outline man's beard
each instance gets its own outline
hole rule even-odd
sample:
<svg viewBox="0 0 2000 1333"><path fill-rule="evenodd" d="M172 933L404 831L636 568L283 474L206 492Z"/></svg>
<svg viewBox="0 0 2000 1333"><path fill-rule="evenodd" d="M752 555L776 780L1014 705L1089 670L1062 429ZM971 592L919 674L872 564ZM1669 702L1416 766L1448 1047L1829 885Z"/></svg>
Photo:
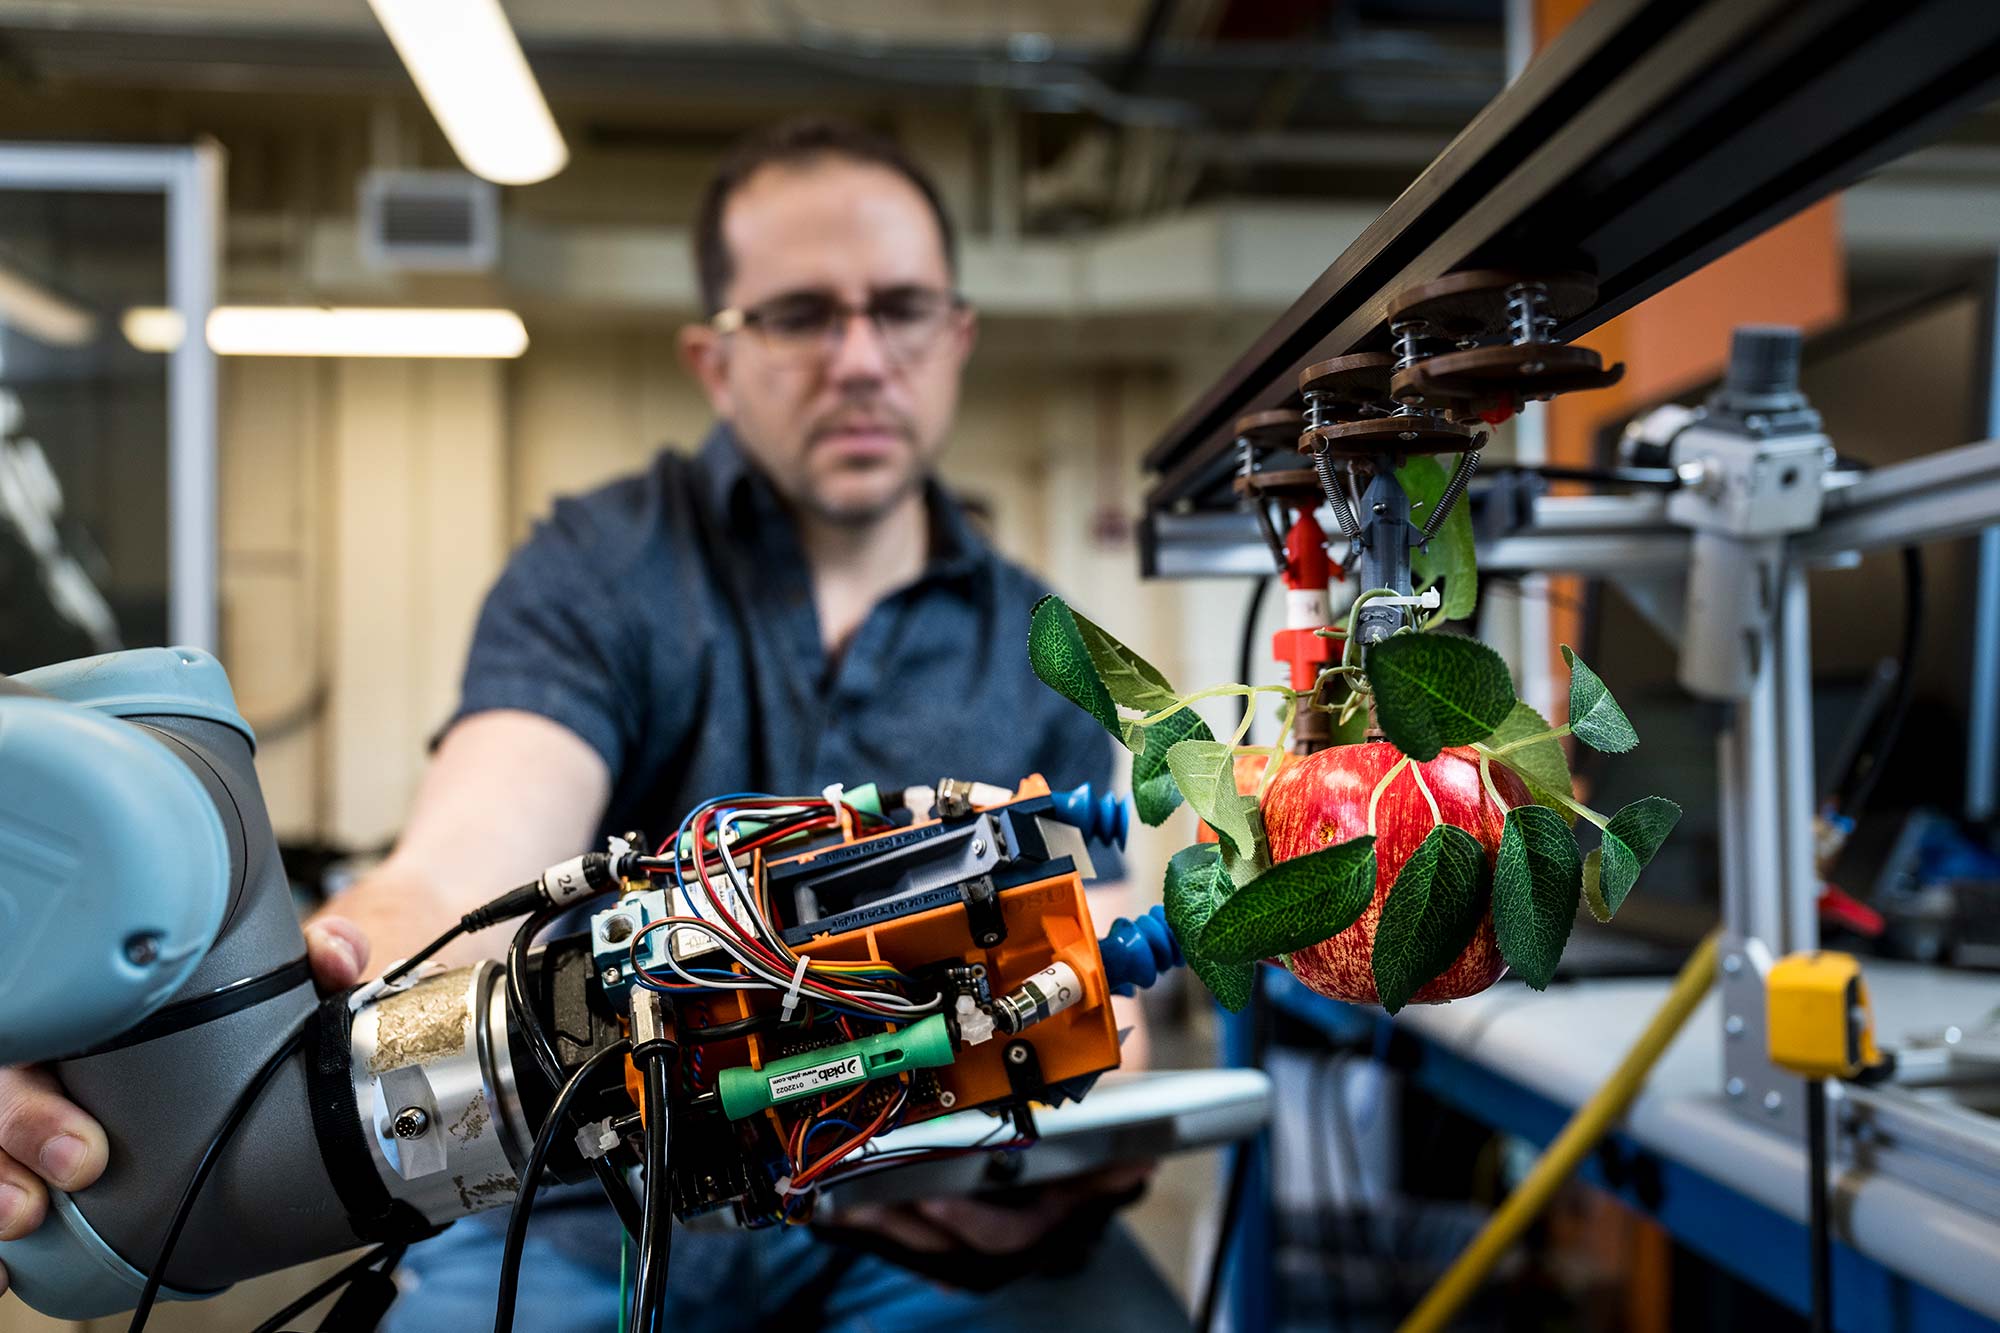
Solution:
<svg viewBox="0 0 2000 1333"><path fill-rule="evenodd" d="M833 484L824 487L808 463L795 502L815 520L844 527L865 527L881 520L903 503L923 485L922 452L915 423L908 416L871 397L854 396L815 422L807 434L807 459L820 440L861 422L886 429L907 445L909 463L898 483L886 492L861 498L835 498L826 492L840 483L837 475L824 479Z"/></svg>

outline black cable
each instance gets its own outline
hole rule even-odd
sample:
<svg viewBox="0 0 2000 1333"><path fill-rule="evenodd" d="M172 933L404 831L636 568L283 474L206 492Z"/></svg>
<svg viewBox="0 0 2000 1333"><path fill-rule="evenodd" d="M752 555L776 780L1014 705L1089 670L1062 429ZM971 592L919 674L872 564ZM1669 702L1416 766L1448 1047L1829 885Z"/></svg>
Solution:
<svg viewBox="0 0 2000 1333"><path fill-rule="evenodd" d="M1352 1328L1353 1320L1345 1286L1349 1251L1349 1215L1336 1182L1335 1155L1342 1155L1342 1169L1348 1171L1348 1190L1357 1190L1358 1175L1348 1164L1357 1161L1349 1145L1342 1145L1344 1115L1330 1116L1330 1132L1311 1145L1311 1157L1315 1170L1315 1199L1313 1213L1313 1239L1322 1251L1330 1251L1333 1267L1329 1290L1329 1311L1336 1327L1344 1333ZM1317 1072L1325 1088L1319 1101L1323 1106L1344 1101L1347 1055L1329 1055ZM1332 1211L1331 1244L1327 1241L1322 1208ZM1323 1195L1317 1188L1324 1184Z"/></svg>
<svg viewBox="0 0 2000 1333"><path fill-rule="evenodd" d="M400 1244L382 1244L367 1252L291 1302L253 1329L251 1333L276 1333L287 1321L300 1315L352 1280L376 1262L386 1260L383 1271L392 1271L399 1262L406 1247Z"/></svg>
<svg viewBox="0 0 2000 1333"><path fill-rule="evenodd" d="M460 920L415 954L398 963L383 974L381 982L384 986L392 985L428 961L445 947L465 933L464 921Z"/></svg>
<svg viewBox="0 0 2000 1333"><path fill-rule="evenodd" d="M645 1181L643 1219L631 1326L635 1333L661 1333L671 1248L673 1191L670 1152L670 1077L675 1047L663 1044L641 1054L645 1084Z"/></svg>
<svg viewBox="0 0 2000 1333"><path fill-rule="evenodd" d="M1835 785L1836 807L1848 820L1857 819L1876 785L1904 725L1915 691L1915 668L1925 621L1924 574L1921 552L1917 547L1904 547L1901 552L1904 589L1904 614L1895 692L1871 741L1858 749L1847 770Z"/></svg>
<svg viewBox="0 0 2000 1333"><path fill-rule="evenodd" d="M1811 1303L1809 1312L1811 1333L1831 1333L1833 1301L1831 1271L1830 1213L1827 1180L1829 1154L1825 1081L1814 1078L1806 1080L1807 1140Z"/></svg>
<svg viewBox="0 0 2000 1333"><path fill-rule="evenodd" d="M1272 581L1272 576L1264 576L1256 580L1246 605L1240 636L1237 681L1247 684L1250 680L1254 655L1257 624L1264 598ZM1251 706L1252 696L1246 695L1239 700L1238 725Z"/></svg>
<svg viewBox="0 0 2000 1333"><path fill-rule="evenodd" d="M566 913L566 908L546 907L530 915L517 930L506 955L508 1013L511 1020L524 1031L533 1058L551 1087L560 1087L564 1081L558 1055L526 990L526 953L537 933ZM637 1237L642 1225L639 1204L607 1158L591 1159L590 1168L629 1236Z"/></svg>
<svg viewBox="0 0 2000 1333"><path fill-rule="evenodd" d="M1232 1151L1232 1165L1212 1259L1210 1263L1195 1325L1196 1333L1209 1333L1214 1327L1221 1294L1226 1285L1224 1280L1231 1242L1242 1207L1255 1148L1255 1139L1237 1142Z"/></svg>
<svg viewBox="0 0 2000 1333"><path fill-rule="evenodd" d="M731 1040L777 1026L781 1018L775 1011L765 1011L745 1018L697 1028L682 1028L678 1035L681 1042L698 1044Z"/></svg>
<svg viewBox="0 0 2000 1333"><path fill-rule="evenodd" d="M586 1084L606 1063L624 1056L630 1044L622 1038L598 1050L562 1084L544 1120L520 1176L519 1191L512 1206L505 1241L494 1325L495 1333L508 1333L512 1328L526 1231L535 1195L557 1136L564 1131L569 1106Z"/></svg>
<svg viewBox="0 0 2000 1333"><path fill-rule="evenodd" d="M148 1275L128 1327L128 1333L141 1333L157 1300L164 1275L178 1241L187 1224L202 1189L254 1103L282 1067L299 1050L315 1010L309 1008L283 1042L245 1086L208 1145L184 1189Z"/></svg>

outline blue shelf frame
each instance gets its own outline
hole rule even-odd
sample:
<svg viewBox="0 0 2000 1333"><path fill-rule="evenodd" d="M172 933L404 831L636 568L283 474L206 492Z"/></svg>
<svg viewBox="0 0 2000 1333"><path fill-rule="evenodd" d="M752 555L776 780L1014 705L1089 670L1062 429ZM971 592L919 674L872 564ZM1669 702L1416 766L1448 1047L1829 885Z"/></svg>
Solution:
<svg viewBox="0 0 2000 1333"><path fill-rule="evenodd" d="M1805 1312L1810 1298L1806 1226L1620 1133L1609 1137L1577 1174L1661 1225L1684 1246L1796 1311ZM1855 1333L2000 1333L1999 1324L1911 1280L1858 1252L1836 1242L1833 1271L1837 1328ZM1545 1147L1559 1132L1574 1110L1496 1071L1402 1029L1402 1035L1415 1040L1420 1054L1408 1075L1425 1092L1483 1124ZM1225 1268L1232 1327L1239 1332L1272 1327L1276 1296L1268 1136L1250 1145L1257 1156L1246 1189L1239 1228ZM1393 1027L1386 1015L1326 999L1307 990L1287 974L1266 968L1261 1001L1337 1040L1350 1040L1359 1029ZM1222 1030L1224 1062L1237 1066L1250 1061L1253 1021L1247 1013L1225 1016Z"/></svg>

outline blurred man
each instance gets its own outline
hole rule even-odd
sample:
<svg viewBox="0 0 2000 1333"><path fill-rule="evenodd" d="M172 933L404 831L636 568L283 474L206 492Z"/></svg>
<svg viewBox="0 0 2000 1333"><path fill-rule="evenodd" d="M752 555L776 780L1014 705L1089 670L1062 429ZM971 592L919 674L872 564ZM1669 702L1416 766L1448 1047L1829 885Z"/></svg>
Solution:
<svg viewBox="0 0 2000 1333"><path fill-rule="evenodd" d="M1109 743L1092 721L1034 680L1022 646L1037 583L984 545L930 475L952 422L976 320L955 289L952 226L930 181L891 144L841 126L799 122L746 141L720 167L696 219L696 259L709 321L683 330L679 349L720 419L694 457L662 452L646 471L556 506L489 594L476 631L457 712L441 736L396 851L338 902L310 931L322 984L346 985L360 969L362 935L383 959L408 954L493 893L624 828L670 829L695 801L728 791L817 792L833 782L875 780L893 788L953 775L1007 782L1037 770L1058 787L1110 779ZM845 1246L818 1241L805 1229L679 1233L674 1244L667 1326L708 1332L760 1328L1036 1330L1083 1318L1094 1328L1155 1330L1185 1322L1157 1275L1109 1216L1145 1175L1129 1170L1043 1191L1014 1207L945 1199L843 1217ZM600 1195L555 1191L539 1205L526 1256L517 1326L551 1331L615 1326L622 1231ZM0 1235L21 1235L43 1215L41 1179L79 1189L104 1168L103 1135L36 1071L6 1071L0 1087ZM502 1230L489 1217L462 1224L410 1251L392 1330L477 1326L492 1317ZM989 1297L967 1291L1018 1270L1028 1275ZM490 938L459 950L460 959L498 952ZM948 1285L917 1276L910 1263L960 1280ZM22 1198L8 1218L8 1183Z"/></svg>

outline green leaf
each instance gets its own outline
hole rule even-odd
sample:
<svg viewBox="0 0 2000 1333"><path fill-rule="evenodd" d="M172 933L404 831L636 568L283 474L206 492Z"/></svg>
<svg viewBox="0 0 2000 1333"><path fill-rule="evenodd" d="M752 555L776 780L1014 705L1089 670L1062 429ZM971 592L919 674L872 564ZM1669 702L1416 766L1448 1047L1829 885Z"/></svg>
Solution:
<svg viewBox="0 0 2000 1333"><path fill-rule="evenodd" d="M1254 964L1217 962L1200 953L1199 942L1211 918L1230 890L1215 844L1196 844L1171 857L1165 876L1164 909L1169 927L1173 930L1192 969L1229 1012L1238 1012L1247 1004L1253 987Z"/></svg>
<svg viewBox="0 0 2000 1333"><path fill-rule="evenodd" d="M1634 728L1601 679L1566 644L1561 650L1571 672L1570 723L1572 734L1593 748L1605 753L1625 753L1637 746L1639 739Z"/></svg>
<svg viewBox="0 0 2000 1333"><path fill-rule="evenodd" d="M1567 824L1574 824L1576 815L1554 797L1556 793L1573 798L1574 789L1564 749L1557 738L1550 736L1545 741L1524 745L1508 753L1497 762L1513 770L1522 781L1537 804L1557 810ZM1527 703L1517 701L1505 722L1481 743L1494 749L1551 731L1549 723Z"/></svg>
<svg viewBox="0 0 2000 1333"><path fill-rule="evenodd" d="M1218 833L1227 851L1242 857L1254 857L1263 844L1263 829L1256 796L1238 794L1235 786L1232 747L1219 741L1192 739L1176 743L1167 750L1167 763L1173 779L1197 815Z"/></svg>
<svg viewBox="0 0 2000 1333"><path fill-rule="evenodd" d="M1592 913L1601 922L1609 922L1629 895L1638 877L1678 822L1682 808L1667 798L1650 796L1619 809L1604 828L1601 846L1586 856L1583 867L1583 892Z"/></svg>
<svg viewBox="0 0 2000 1333"><path fill-rule="evenodd" d="M1473 531L1469 505L1461 499L1427 548L1411 547L1411 574L1417 586L1441 582L1442 611L1446 619L1457 620L1472 616L1477 604L1477 581ZM1397 480L1411 499L1411 522L1419 530L1428 524L1434 507L1448 485L1448 472L1436 459L1418 454L1396 471Z"/></svg>
<svg viewBox="0 0 2000 1333"><path fill-rule="evenodd" d="M1372 900L1376 885L1375 837L1365 836L1279 862L1237 890L1218 908L1201 937L1200 950L1216 961L1249 963L1302 949L1331 938L1355 923Z"/></svg>
<svg viewBox="0 0 2000 1333"><path fill-rule="evenodd" d="M1061 599L1051 593L1034 604L1027 650L1033 672L1048 686L1095 718L1107 731L1129 745L1113 701L1089 651L1074 614Z"/></svg>
<svg viewBox="0 0 2000 1333"><path fill-rule="evenodd" d="M1486 910L1489 868L1484 850L1468 833L1452 825L1437 825L1404 865L1391 887L1376 932L1371 961L1378 996L1389 1013L1396 1013L1425 985L1449 967L1475 935Z"/></svg>
<svg viewBox="0 0 2000 1333"><path fill-rule="evenodd" d="M1582 858L1573 833L1558 813L1538 805L1517 807L1507 813L1493 876L1493 908L1496 938L1504 960L1532 987L1541 991L1549 985L1575 921L1582 878Z"/></svg>
<svg viewBox="0 0 2000 1333"><path fill-rule="evenodd" d="M1507 721L1515 701L1510 673L1501 657L1486 645L1461 635L1436 633L1397 634L1368 647L1364 671L1373 689L1379 722L1386 737L1404 754L1422 763L1433 759L1446 746L1469 744L1487 737Z"/></svg>
<svg viewBox="0 0 2000 1333"><path fill-rule="evenodd" d="M1163 710L1176 704L1180 697L1161 672L1096 624L1072 610L1072 615L1090 658L1108 694L1119 705L1149 713Z"/></svg>
<svg viewBox="0 0 2000 1333"><path fill-rule="evenodd" d="M1168 766L1167 755L1173 746L1184 740L1214 740L1212 733L1204 721L1192 708L1188 707L1140 730L1142 750L1132 758L1132 791L1135 810L1144 824L1157 827L1181 804L1183 796Z"/></svg>

